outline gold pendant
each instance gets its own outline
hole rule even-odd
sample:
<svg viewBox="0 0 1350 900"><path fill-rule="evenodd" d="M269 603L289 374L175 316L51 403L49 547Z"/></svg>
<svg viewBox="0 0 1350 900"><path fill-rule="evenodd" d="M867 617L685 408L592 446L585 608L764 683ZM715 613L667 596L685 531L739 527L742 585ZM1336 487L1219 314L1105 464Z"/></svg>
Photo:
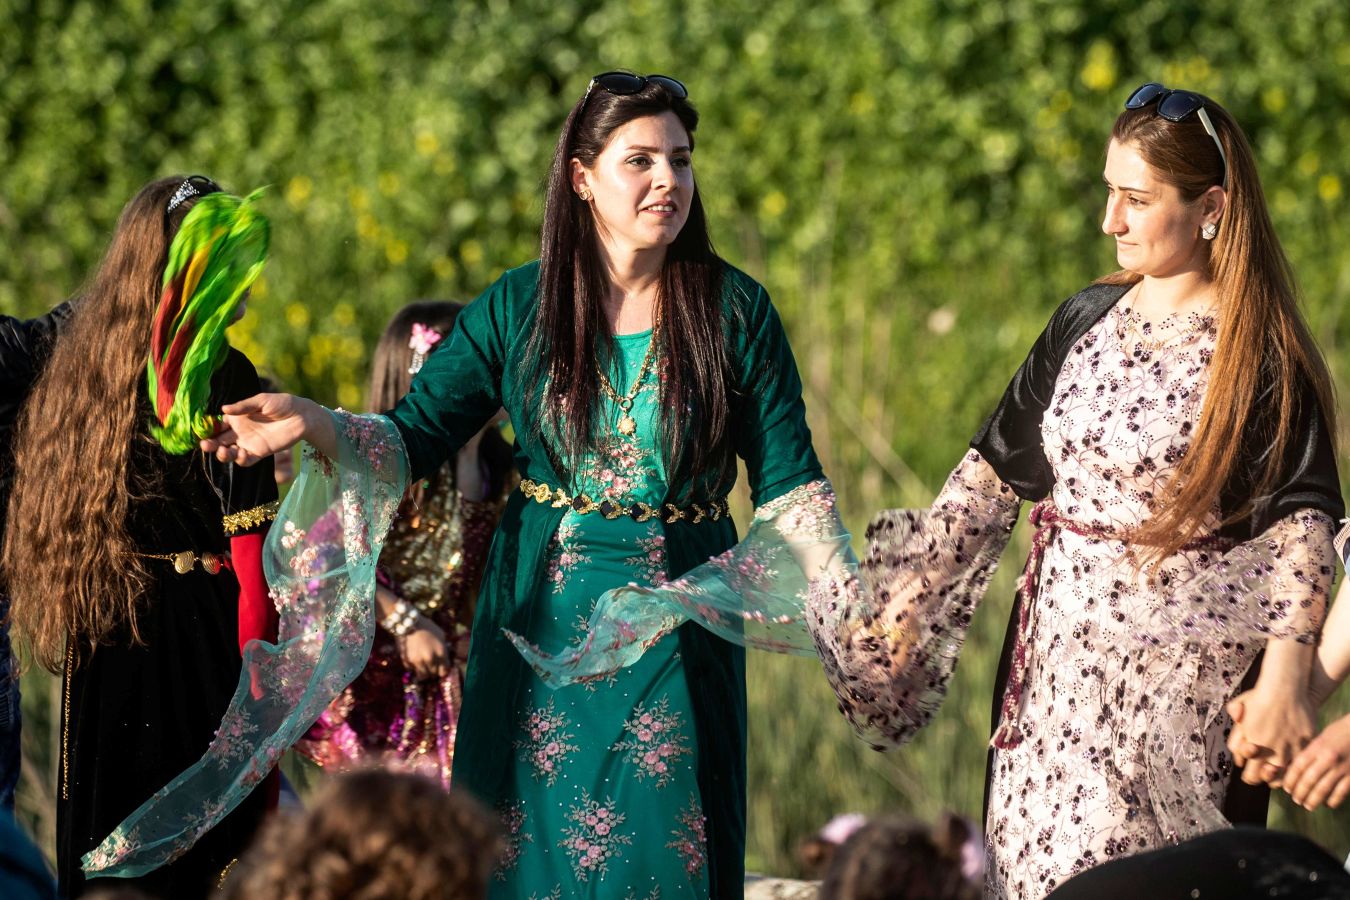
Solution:
<svg viewBox="0 0 1350 900"><path fill-rule="evenodd" d="M177 574L187 574L192 570L196 561L194 552L189 551L183 551L173 555L173 565Z"/></svg>
<svg viewBox="0 0 1350 900"><path fill-rule="evenodd" d="M618 426L618 431L625 436L632 436L636 430L636 422L630 415L624 414L619 420Z"/></svg>

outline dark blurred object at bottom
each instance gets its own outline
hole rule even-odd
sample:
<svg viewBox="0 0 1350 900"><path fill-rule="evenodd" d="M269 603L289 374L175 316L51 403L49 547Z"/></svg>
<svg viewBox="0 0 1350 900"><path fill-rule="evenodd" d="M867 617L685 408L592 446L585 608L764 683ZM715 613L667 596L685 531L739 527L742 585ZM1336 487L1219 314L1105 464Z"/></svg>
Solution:
<svg viewBox="0 0 1350 900"><path fill-rule="evenodd" d="M1046 900L1134 900L1143 896L1155 900L1222 898L1228 900L1280 898L1284 900L1350 900L1350 874L1325 850L1303 836L1251 827L1240 827L1207 834L1178 845L1109 862L1072 878L1049 896Z"/></svg>

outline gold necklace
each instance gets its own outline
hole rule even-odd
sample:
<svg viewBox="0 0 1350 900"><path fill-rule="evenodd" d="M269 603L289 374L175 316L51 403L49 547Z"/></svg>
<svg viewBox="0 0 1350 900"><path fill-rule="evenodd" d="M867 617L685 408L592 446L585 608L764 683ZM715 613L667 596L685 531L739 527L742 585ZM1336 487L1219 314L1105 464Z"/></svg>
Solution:
<svg viewBox="0 0 1350 900"><path fill-rule="evenodd" d="M600 385L605 394L618 406L622 414L617 425L618 432L625 437L630 437L636 432L636 421L630 414L636 398L654 362L660 327L659 309L647 350L638 373L625 396L620 396L598 363L596 369Z"/></svg>

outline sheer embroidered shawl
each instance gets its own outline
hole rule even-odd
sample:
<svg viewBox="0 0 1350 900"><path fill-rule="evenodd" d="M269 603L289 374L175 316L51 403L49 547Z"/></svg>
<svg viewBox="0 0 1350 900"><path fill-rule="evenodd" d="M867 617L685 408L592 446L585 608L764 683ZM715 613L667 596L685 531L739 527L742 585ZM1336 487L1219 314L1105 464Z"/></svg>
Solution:
<svg viewBox="0 0 1350 900"><path fill-rule="evenodd" d="M402 442L389 419L336 412L339 455L334 462L307 450L300 475L283 503L266 543L263 566L281 615L279 643L250 642L245 649L240 682L215 737L202 759L148 799L82 860L85 873L107 877L137 877L175 860L233 809L265 778L286 751L366 665L374 630L373 603L376 565L382 544L407 484L406 465Z"/></svg>

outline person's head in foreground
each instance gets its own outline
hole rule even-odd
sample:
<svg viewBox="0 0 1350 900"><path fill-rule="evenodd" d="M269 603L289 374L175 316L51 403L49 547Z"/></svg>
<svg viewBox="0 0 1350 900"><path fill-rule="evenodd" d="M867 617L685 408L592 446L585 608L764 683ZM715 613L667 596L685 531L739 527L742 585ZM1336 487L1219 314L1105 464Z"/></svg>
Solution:
<svg viewBox="0 0 1350 900"><path fill-rule="evenodd" d="M470 796L457 792L446 793L438 783L420 775L369 770L337 775L319 790L306 810L291 814L278 814L261 832L254 846L232 867L222 887L221 900L320 900L394 898L401 900L440 900L444 898L480 898L486 896L486 884L502 846L493 820Z"/></svg>
<svg viewBox="0 0 1350 900"><path fill-rule="evenodd" d="M982 895L984 850L979 832L966 819L945 812L933 827L901 815L879 816L858 826L835 851L819 891L819 900L977 900Z"/></svg>

